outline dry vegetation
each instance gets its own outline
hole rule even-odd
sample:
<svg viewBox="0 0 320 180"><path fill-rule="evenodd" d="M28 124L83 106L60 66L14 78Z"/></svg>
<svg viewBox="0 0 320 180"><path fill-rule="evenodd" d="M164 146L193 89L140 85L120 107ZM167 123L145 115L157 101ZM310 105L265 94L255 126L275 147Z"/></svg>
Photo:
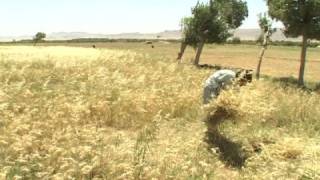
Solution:
<svg viewBox="0 0 320 180"><path fill-rule="evenodd" d="M206 45L203 51L200 63L220 65L228 67L243 68L251 69L255 70L257 65L259 55L261 48L257 45L232 45ZM301 47L271 46L267 49L262 66L261 73L267 75L274 77L287 77L291 76L297 78L300 64L300 55ZM162 42L154 43L155 47L154 49L144 43L123 43L119 42L109 43L95 43L98 48L104 48L120 50L130 50L141 53L147 53L158 56L164 56L171 59L177 58L177 54L180 47L180 43L168 43L164 41ZM320 70L320 48L309 48L308 50L305 77L307 81L311 81L320 82L320 78L319 74ZM184 63L189 63L194 58L195 54L194 50L190 47L188 47L183 59ZM65 44L59 44L62 45L80 47L92 47L92 43L69 43ZM41 44L45 46L51 46L54 44Z"/></svg>
<svg viewBox="0 0 320 180"><path fill-rule="evenodd" d="M0 179L166 179L320 179L320 143L320 112L319 95L315 92L308 92L291 87L283 87L279 84L266 81L258 82L241 89L236 88L223 93L216 102L205 108L201 104L202 83L212 71L200 69L184 64L177 65L172 59L155 53L151 56L143 53L129 51L58 47L25 47L0 47ZM242 168L229 166L216 148L208 147L204 141L206 126L203 120L206 112L214 112L216 108L222 106L231 112L237 112L230 119L221 125L220 129L227 138L240 145L250 155Z"/></svg>

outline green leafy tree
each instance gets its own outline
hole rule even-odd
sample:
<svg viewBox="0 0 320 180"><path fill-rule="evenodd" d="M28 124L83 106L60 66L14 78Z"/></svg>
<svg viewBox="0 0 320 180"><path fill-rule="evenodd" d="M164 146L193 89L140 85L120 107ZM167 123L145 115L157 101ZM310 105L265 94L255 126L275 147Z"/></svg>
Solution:
<svg viewBox="0 0 320 180"><path fill-rule="evenodd" d="M242 22L248 15L248 11L247 6L245 1L239 0L210 0L210 3L202 3L198 2L196 6L192 10L192 16L183 20L183 32L184 36L179 55L177 59L181 59L183 52L187 45L192 45L190 46L196 47L196 55L194 63L197 65L199 64L201 54L205 43L222 43L226 41L231 35L228 30L234 29L240 26Z"/></svg>
<svg viewBox="0 0 320 180"><path fill-rule="evenodd" d="M34 45L35 47L37 43L41 41L45 38L46 38L46 34L42 32L38 32L34 37L33 39L34 43Z"/></svg>
<svg viewBox="0 0 320 180"><path fill-rule="evenodd" d="M212 0L210 4L198 3L194 9L193 7L192 13L194 17L195 34L197 35L197 49L195 58L194 63L195 65L199 65L200 57L205 43L220 43L225 42L227 38L231 36L227 29L227 25L224 20L219 13L218 7L214 4L213 5Z"/></svg>
<svg viewBox="0 0 320 180"><path fill-rule="evenodd" d="M301 52L299 76L299 85L304 86L304 74L306 61L306 57L308 44L308 40L313 39L320 39L320 0L266 0L269 8L269 13L271 17L282 22L285 27L285 35L289 37L295 37L302 36L302 48Z"/></svg>
<svg viewBox="0 0 320 180"><path fill-rule="evenodd" d="M261 36L260 34L261 39L262 47L260 54L258 63L256 73L256 78L259 79L260 77L260 75L261 67L264 55L270 41L272 34L277 30L272 28L272 21L266 14L262 15L260 13L259 18L259 26L261 30Z"/></svg>
<svg viewBox="0 0 320 180"><path fill-rule="evenodd" d="M241 0L214 0L216 1L210 0L210 5L212 6L216 6L216 7L224 20L227 24L229 29L235 29L242 25L243 20L247 17L248 17L248 11L247 4L245 1Z"/></svg>

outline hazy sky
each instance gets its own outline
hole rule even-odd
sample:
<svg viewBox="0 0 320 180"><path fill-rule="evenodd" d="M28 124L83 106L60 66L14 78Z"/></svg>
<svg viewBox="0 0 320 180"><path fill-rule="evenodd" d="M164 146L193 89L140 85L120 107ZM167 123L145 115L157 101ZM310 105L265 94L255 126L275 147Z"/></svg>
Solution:
<svg viewBox="0 0 320 180"><path fill-rule="evenodd" d="M48 33L55 32L78 32L103 33L144 32L142 33L153 32L158 32L166 30L175 30L179 29L180 19L185 16L190 15L190 8L196 4L197 0L1 0L0 5L0 36L19 35L29 35L39 31ZM257 28L257 14L267 10L264 0L247 0L249 8L249 18L246 20L241 28Z"/></svg>

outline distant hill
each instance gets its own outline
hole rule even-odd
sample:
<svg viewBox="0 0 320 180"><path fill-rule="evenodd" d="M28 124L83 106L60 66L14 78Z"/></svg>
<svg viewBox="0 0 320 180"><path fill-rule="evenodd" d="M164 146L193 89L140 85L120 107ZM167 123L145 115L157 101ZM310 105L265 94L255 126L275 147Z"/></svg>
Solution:
<svg viewBox="0 0 320 180"><path fill-rule="evenodd" d="M98 38L121 39L180 39L181 37L181 32L178 30L173 30L171 31L166 31L158 33L131 33L109 34L95 34L83 32L57 32L49 34L47 34L47 40L67 40L83 38ZM259 37L260 31L259 29L237 29L234 33L234 37L238 37L242 40L255 40ZM281 40L294 41L298 41L301 39L295 38L286 38L280 29L272 36L272 40L281 41ZM33 36L29 35L31 36L3 37L0 36L0 41L7 41L27 39L32 39Z"/></svg>
<svg viewBox="0 0 320 180"><path fill-rule="evenodd" d="M234 33L234 37L238 37L242 40L257 40L259 37L261 32L260 29L237 29ZM285 36L281 29L277 29L277 31L272 35L271 39L274 41L299 41L302 39L300 38L289 38L285 37Z"/></svg>
<svg viewBox="0 0 320 180"><path fill-rule="evenodd" d="M47 34L47 36L46 40L67 40L83 38L99 38L120 39L180 39L181 37L181 32L179 31L163 31L165 32L155 33L137 33L139 32L131 33L110 34L94 34L83 32L58 32ZM8 37L2 36L0 36L0 41L4 42L5 41L22 40L27 39L31 39L34 37L30 35L31 36L15 36L17 37L12 36Z"/></svg>

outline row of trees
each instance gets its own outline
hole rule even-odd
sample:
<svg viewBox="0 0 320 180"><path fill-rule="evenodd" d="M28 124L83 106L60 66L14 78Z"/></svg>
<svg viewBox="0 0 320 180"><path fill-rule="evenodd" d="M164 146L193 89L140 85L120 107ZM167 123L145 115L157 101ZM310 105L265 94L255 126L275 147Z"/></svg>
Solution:
<svg viewBox="0 0 320 180"><path fill-rule="evenodd" d="M178 58L180 61L186 48L188 45L196 48L196 54L194 63L198 66L204 43L221 43L226 41L231 36L230 31L231 30L239 27L244 19L248 16L248 11L246 2L239 0L210 0L209 3L198 3L192 10L192 16L182 19L182 29L184 33L184 36ZM299 74L299 85L304 85L304 75L306 60L308 41L312 39L316 39L320 40L320 0L266 0L269 10L268 12L270 17L275 20L282 22L285 28L284 32L287 37L302 37L301 59ZM263 43L257 68L257 78L259 78L263 56L267 47L270 37L274 31L270 20L267 15L260 16L259 24L262 31Z"/></svg>

